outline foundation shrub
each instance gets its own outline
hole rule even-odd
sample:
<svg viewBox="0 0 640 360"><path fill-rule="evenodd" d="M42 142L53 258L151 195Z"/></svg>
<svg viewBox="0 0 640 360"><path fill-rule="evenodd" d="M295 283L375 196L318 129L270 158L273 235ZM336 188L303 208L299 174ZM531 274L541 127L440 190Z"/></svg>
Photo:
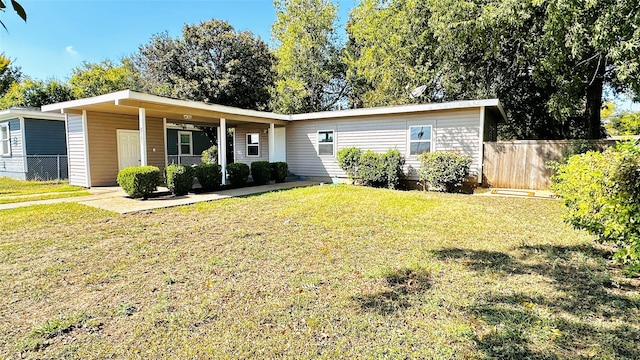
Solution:
<svg viewBox="0 0 640 360"><path fill-rule="evenodd" d="M419 177L425 189L448 192L450 193L459 191L463 183L469 175L472 160L469 154L461 152L447 151L441 152L425 152L418 157L421 164L421 168L419 172Z"/></svg>
<svg viewBox="0 0 640 360"><path fill-rule="evenodd" d="M125 168L119 171L117 177L117 182L122 189L132 198L147 198L149 194L157 190L157 186L160 185L160 168L153 166L138 166Z"/></svg>
<svg viewBox="0 0 640 360"><path fill-rule="evenodd" d="M204 163L198 165L194 168L196 177L203 190L208 191L212 191L220 188L222 178L221 167L220 165L213 163Z"/></svg>
<svg viewBox="0 0 640 360"><path fill-rule="evenodd" d="M255 161L251 163L251 174L255 185L263 185L268 183L271 176L271 164L267 161Z"/></svg>
<svg viewBox="0 0 640 360"><path fill-rule="evenodd" d="M184 195L188 193L192 188L194 179L194 170L191 166L178 164L171 164L165 168L167 188L175 195Z"/></svg>
<svg viewBox="0 0 640 360"><path fill-rule="evenodd" d="M226 171L228 175L230 184L234 187L240 187L246 185L248 181L249 173L250 175L250 170L249 166L243 163L233 163L226 166Z"/></svg>
<svg viewBox="0 0 640 360"><path fill-rule="evenodd" d="M288 175L288 164L285 162L274 162L270 163L271 170L270 179L275 181L277 183L283 183Z"/></svg>

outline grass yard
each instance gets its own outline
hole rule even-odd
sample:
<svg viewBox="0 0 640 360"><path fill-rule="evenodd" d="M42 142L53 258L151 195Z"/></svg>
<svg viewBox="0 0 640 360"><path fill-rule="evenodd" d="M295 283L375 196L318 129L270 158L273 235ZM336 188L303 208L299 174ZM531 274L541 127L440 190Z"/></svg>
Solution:
<svg viewBox="0 0 640 360"><path fill-rule="evenodd" d="M29 201L52 199L89 195L88 191L81 187L68 185L68 182L50 181L27 181L14 179L6 177L0 177L0 204Z"/></svg>
<svg viewBox="0 0 640 360"><path fill-rule="evenodd" d="M557 358L640 359L640 289L638 279L626 279L621 268L611 262L609 250L593 245L591 237L561 222L562 203L557 201L403 192L343 185L312 187L123 216L70 203L0 211L0 353L4 359L35 358L91 359L96 358L460 358L550 359Z"/></svg>

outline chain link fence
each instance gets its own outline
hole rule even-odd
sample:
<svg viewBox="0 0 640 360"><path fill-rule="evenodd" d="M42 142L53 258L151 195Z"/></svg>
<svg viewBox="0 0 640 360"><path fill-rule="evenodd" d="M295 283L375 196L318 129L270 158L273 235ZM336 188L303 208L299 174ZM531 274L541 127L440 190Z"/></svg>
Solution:
<svg viewBox="0 0 640 360"><path fill-rule="evenodd" d="M25 171L27 180L59 180L68 179L68 161L66 155L28 155L26 158L26 167Z"/></svg>
<svg viewBox="0 0 640 360"><path fill-rule="evenodd" d="M168 155L168 164L196 165L202 163L201 159L201 155Z"/></svg>

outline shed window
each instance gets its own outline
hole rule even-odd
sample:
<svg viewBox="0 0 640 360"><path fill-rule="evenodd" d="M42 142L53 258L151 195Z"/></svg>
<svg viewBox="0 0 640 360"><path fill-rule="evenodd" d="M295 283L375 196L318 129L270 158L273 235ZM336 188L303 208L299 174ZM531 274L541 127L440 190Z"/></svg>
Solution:
<svg viewBox="0 0 640 360"><path fill-rule="evenodd" d="M247 156L252 156L256 157L260 156L260 134L258 133L248 133L247 136L246 148L246 152Z"/></svg>
<svg viewBox="0 0 640 360"><path fill-rule="evenodd" d="M10 149L10 135L9 128L8 124L2 124L4 125L0 125L0 155L4 156L8 156L11 154Z"/></svg>
<svg viewBox="0 0 640 360"><path fill-rule="evenodd" d="M432 142L432 138L431 134L432 130L432 125L426 125L424 126L414 126L410 127L410 155L419 155L425 152L431 152Z"/></svg>
<svg viewBox="0 0 640 360"><path fill-rule="evenodd" d="M325 131L318 131L318 155L334 155L334 130L327 130Z"/></svg>
<svg viewBox="0 0 640 360"><path fill-rule="evenodd" d="M193 155L193 150L192 133L190 132L178 132L179 144L179 155Z"/></svg>

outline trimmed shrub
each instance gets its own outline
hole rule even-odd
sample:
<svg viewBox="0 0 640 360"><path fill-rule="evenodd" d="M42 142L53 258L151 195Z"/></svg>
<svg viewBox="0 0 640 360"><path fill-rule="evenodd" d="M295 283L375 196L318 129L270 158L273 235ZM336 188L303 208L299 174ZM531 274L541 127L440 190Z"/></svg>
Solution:
<svg viewBox="0 0 640 360"><path fill-rule="evenodd" d="M472 161L470 155L466 153L449 151L443 152L426 152L419 156L419 160L421 163L421 168L419 172L419 177L425 189L450 192L449 193L458 191L465 180L469 176L470 168Z"/></svg>
<svg viewBox="0 0 640 360"><path fill-rule="evenodd" d="M625 263L630 273L639 273L640 266L640 147L630 142L622 142L614 148L608 148L603 153L593 152L573 156L563 165L559 165L552 179L551 191L564 199L566 210L564 217L566 221L578 229L583 229L597 236L598 241L616 245L618 248L615 257Z"/></svg>
<svg viewBox="0 0 640 360"><path fill-rule="evenodd" d="M255 185L263 185L268 183L271 176L271 164L267 161L255 161L251 163L251 174Z"/></svg>
<svg viewBox="0 0 640 360"><path fill-rule="evenodd" d="M217 157L218 155L217 146L213 145L201 153L201 160L203 164L217 164L218 160Z"/></svg>
<svg viewBox="0 0 640 360"><path fill-rule="evenodd" d="M160 184L160 168L153 166L139 166L135 167L129 167L119 171L117 177L117 182L122 189L132 198L147 198L149 194L157 190L157 188Z"/></svg>
<svg viewBox="0 0 640 360"><path fill-rule="evenodd" d="M194 171L191 166L175 164L170 165L165 168L167 188L175 195L184 195L188 193L192 188L194 179Z"/></svg>
<svg viewBox="0 0 640 360"><path fill-rule="evenodd" d="M399 188L400 180L404 177L403 168L405 162L404 158L398 149L390 149L384 155L383 153L381 157L384 164L386 176L386 187L393 189Z"/></svg>
<svg viewBox="0 0 640 360"><path fill-rule="evenodd" d="M357 171L360 163L360 159L362 155L361 149L354 147L340 149L337 153L337 159L340 167L348 176L351 181L352 181L359 176Z"/></svg>
<svg viewBox="0 0 640 360"><path fill-rule="evenodd" d="M228 175L230 184L234 187L240 187L246 185L248 181L248 177L250 173L250 169L249 166L243 163L233 163L226 166L226 171Z"/></svg>
<svg viewBox="0 0 640 360"><path fill-rule="evenodd" d="M271 168L271 172L270 179L273 180L277 183L283 183L288 175L288 164L285 162L272 162L274 163L270 163Z"/></svg>
<svg viewBox="0 0 640 360"><path fill-rule="evenodd" d="M211 191L220 188L222 177L221 166L217 164L211 163L204 163L198 165L194 168L196 177L203 190L207 191Z"/></svg>
<svg viewBox="0 0 640 360"><path fill-rule="evenodd" d="M358 173L363 185L374 187L385 187L387 184L386 166L381 155L370 150L368 150L361 155L358 168Z"/></svg>

